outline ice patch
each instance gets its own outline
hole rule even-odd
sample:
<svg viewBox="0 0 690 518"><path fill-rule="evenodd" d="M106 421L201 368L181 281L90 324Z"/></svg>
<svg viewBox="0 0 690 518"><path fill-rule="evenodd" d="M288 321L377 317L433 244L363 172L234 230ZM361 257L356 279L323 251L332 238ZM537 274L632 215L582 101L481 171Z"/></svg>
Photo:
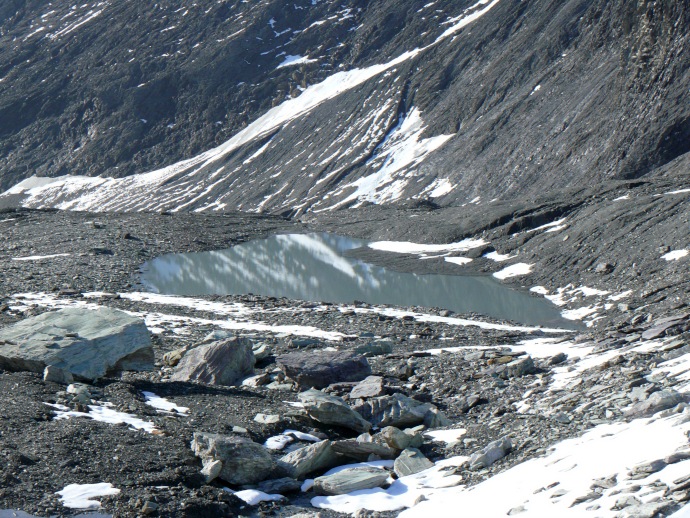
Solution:
<svg viewBox="0 0 690 518"><path fill-rule="evenodd" d="M496 251L485 254L482 256L493 261L497 262L501 262L512 259L518 256L514 255L502 254Z"/></svg>
<svg viewBox="0 0 690 518"><path fill-rule="evenodd" d="M675 250L667 253L661 256L661 258L667 261L671 261L678 260L687 256L690 252L688 249L681 249L679 250Z"/></svg>
<svg viewBox="0 0 690 518"><path fill-rule="evenodd" d="M88 405L90 410L89 413L70 410L69 407L60 404L44 403L55 409L55 420L68 419L72 417L84 417L110 424L120 424L124 423L129 425L132 430L143 430L149 433L153 433L156 429L154 423L140 419L133 415L120 412L113 409L113 403L106 402L99 405Z"/></svg>
<svg viewBox="0 0 690 518"><path fill-rule="evenodd" d="M66 257L72 255L69 253L58 253L60 254L44 255L37 255L33 256L17 257L11 259L14 261L35 261L55 258L60 257Z"/></svg>
<svg viewBox="0 0 690 518"><path fill-rule="evenodd" d="M464 265L469 263L472 262L472 258L460 257L446 257L443 259L447 262L459 265Z"/></svg>
<svg viewBox="0 0 690 518"><path fill-rule="evenodd" d="M189 408L185 407L179 406L151 392L142 391L146 401L146 404L164 412L173 413L182 416L188 416Z"/></svg>
<svg viewBox="0 0 690 518"><path fill-rule="evenodd" d="M505 268L499 271L494 273L493 276L501 280L504 280L510 278L529 274L532 270L533 264L521 263L516 263Z"/></svg>
<svg viewBox="0 0 690 518"><path fill-rule="evenodd" d="M94 498L119 494L121 489L114 488L111 483L99 483L95 484L69 484L62 490L55 493L61 497L60 500L63 506L74 509L99 509L101 506L100 502L91 499Z"/></svg>
<svg viewBox="0 0 690 518"><path fill-rule="evenodd" d="M467 430L463 428L457 428L459 429L441 430L429 431L424 433L425 436L430 437L435 441L441 442L445 442L446 444L450 444L457 441L464 435L465 435Z"/></svg>
<svg viewBox="0 0 690 518"><path fill-rule="evenodd" d="M308 55L307 57L297 55L286 55L282 63L275 68L278 69L285 67L312 63L318 61L315 59L309 59Z"/></svg>

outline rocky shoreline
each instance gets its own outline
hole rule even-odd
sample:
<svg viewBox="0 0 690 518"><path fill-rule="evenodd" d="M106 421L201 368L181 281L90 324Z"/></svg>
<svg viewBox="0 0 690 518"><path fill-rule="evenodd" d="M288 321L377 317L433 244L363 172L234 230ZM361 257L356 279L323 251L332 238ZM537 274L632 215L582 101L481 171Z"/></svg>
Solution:
<svg viewBox="0 0 690 518"><path fill-rule="evenodd" d="M684 300L687 280L681 261L668 262L669 270L651 266L662 255L688 244L686 227L667 232L663 221L681 217L687 209L682 203L648 216L657 220L634 256L600 238L597 251L585 237L612 199L632 191L640 207L658 191L679 190L678 181L662 180L660 185L615 186L566 198L584 200L567 214L557 208L565 202L497 208L486 221L500 221L504 211L516 216L493 226L472 225L472 210L370 209L371 214L342 213L339 222L326 216L298 222L270 216L173 214L98 214L17 209L0 213L1 327L47 312L67 307L89 309L104 306L142 317L151 333L152 370L108 375L77 388L43 379L42 373L1 371L0 432L5 466L0 492L1 507L43 516L79 514L65 507L56 493L73 484L109 483L120 492L98 497L103 513L119 516L344 515L356 504L319 500L320 509L313 507L314 490L300 492L304 478L315 477L320 494L390 484L422 467L440 469L452 459L464 458L442 472L456 485L475 486L526 461L547 456L555 443L582 436L602 425L621 424L665 412L668 419L683 419L686 408L682 372L670 373L660 367L688 355L690 323ZM318 230L355 234L359 237L447 243L482 234L490 244L474 254L470 271L496 271L503 266L482 258L490 251L532 259L533 274L506 280L520 287L541 286L551 295L560 295L566 312L593 300L612 306L582 331L557 333L471 315L454 315L442 308L395 308L355 304L312 303L252 295L191 297L169 297L143 293L137 283L138 268L146 260L168 252L211 250L270 234ZM178 376L180 349L196 351L236 334L247 338L254 364L229 386ZM236 446L259 451L267 470L263 475L240 481L211 477L224 461L208 443L215 433ZM632 494L619 507L645 517L670 512L690 497L684 484L659 483L654 501ZM328 461L310 470L291 453L260 446L271 440L286 447L333 448ZM408 270L421 263L445 272L445 261L419 261L416 256L367 252L372 260ZM621 479L573 496L584 509L612 497ZM686 451L630 473L633 481L686 461ZM318 479L331 467L382 458L380 466ZM284 498L251 505L225 489L284 494ZM319 369L307 363L323 354L340 355L321 362L335 367L325 376L338 382L325 384L307 373ZM318 409L330 403L368 424L335 423ZM116 425L94 419L92 405L140 420ZM556 237L560 244L576 241L569 269L563 263L567 251L552 252ZM357 510L358 516L395 516L410 503L394 510ZM566 216L568 241L547 226ZM422 509L426 499L421 490L411 499ZM526 224L541 231L514 236ZM621 277L634 262L640 275ZM631 294L617 301L606 299L629 290ZM407 412L415 418L390 420L390 411L399 418ZM60 420L60 411L81 413ZM402 225L414 215L415 227ZM140 421L158 432L147 432Z"/></svg>

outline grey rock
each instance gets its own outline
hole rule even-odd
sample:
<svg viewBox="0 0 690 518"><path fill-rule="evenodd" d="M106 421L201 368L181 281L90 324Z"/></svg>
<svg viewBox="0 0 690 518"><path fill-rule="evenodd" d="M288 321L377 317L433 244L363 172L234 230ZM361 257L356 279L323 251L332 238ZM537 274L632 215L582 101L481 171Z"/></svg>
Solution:
<svg viewBox="0 0 690 518"><path fill-rule="evenodd" d="M646 400L634 404L626 413L629 417L647 417L652 415L657 412L670 408L684 401L684 397L673 389L666 389L652 393Z"/></svg>
<svg viewBox="0 0 690 518"><path fill-rule="evenodd" d="M393 349L393 343L389 340L382 339L380 340L376 340L367 344L360 346L356 347L354 350L355 353L360 354L367 356L378 356L392 353Z"/></svg>
<svg viewBox="0 0 690 518"><path fill-rule="evenodd" d="M162 357L163 363L168 366L173 367L179 364L179 363L186 352L188 348L181 348L165 353Z"/></svg>
<svg viewBox="0 0 690 518"><path fill-rule="evenodd" d="M526 375L535 373L536 371L532 358L530 356L526 356L501 364L495 365L487 369L485 373L503 379L509 379L515 377L521 377Z"/></svg>
<svg viewBox="0 0 690 518"><path fill-rule="evenodd" d="M282 469L286 471L289 477L298 479L310 473L331 468L339 464L341 457L333 450L331 441L327 440L309 445L289 453L279 459L277 463Z"/></svg>
<svg viewBox="0 0 690 518"><path fill-rule="evenodd" d="M670 329L683 322L687 315L681 315L677 317L672 317L656 321L652 327L642 333L642 340L652 340L666 335L666 332Z"/></svg>
<svg viewBox="0 0 690 518"><path fill-rule="evenodd" d="M256 361L262 360L270 356L272 352L270 345L261 342L253 344L253 353Z"/></svg>
<svg viewBox="0 0 690 518"><path fill-rule="evenodd" d="M394 470L398 477L403 477L417 473L434 466L434 463L430 461L416 448L408 448L403 451L394 463Z"/></svg>
<svg viewBox="0 0 690 518"><path fill-rule="evenodd" d="M552 366L557 365L563 363L568 360L568 355L565 353L561 352L551 357L548 361L548 365Z"/></svg>
<svg viewBox="0 0 690 518"><path fill-rule="evenodd" d="M475 470L488 467L508 454L512 449L512 443L509 437L505 437L490 443L482 449L472 454L469 459L469 465L471 470Z"/></svg>
<svg viewBox="0 0 690 518"><path fill-rule="evenodd" d="M277 479L267 480L260 483L257 486L259 490L269 494L279 494L299 492L301 488L301 483L294 478L284 477Z"/></svg>
<svg viewBox="0 0 690 518"><path fill-rule="evenodd" d="M614 266L609 263L603 262L599 262L595 267L595 273L602 274L609 274L613 272L614 268Z"/></svg>
<svg viewBox="0 0 690 518"><path fill-rule="evenodd" d="M67 308L54 312L50 312L26 319L0 330L0 340L5 341L0 347L0 368L15 371L25 370L41 373L49 365L68 371L75 377L91 380L101 378L107 373L125 370L152 370L154 358L149 333L142 319L131 316L121 311L105 308L94 309Z"/></svg>
<svg viewBox="0 0 690 518"><path fill-rule="evenodd" d="M201 473L204 477L205 481L208 483L216 479L220 474L222 470L223 465L222 461L218 460L209 460L204 463Z"/></svg>
<svg viewBox="0 0 690 518"><path fill-rule="evenodd" d="M141 508L141 513L145 515L149 515L154 513L158 511L159 505L153 501L147 500L143 505Z"/></svg>
<svg viewBox="0 0 690 518"><path fill-rule="evenodd" d="M378 376L369 376L354 387L350 393L350 398L352 399L376 397L384 395L385 393L384 381L382 377Z"/></svg>
<svg viewBox="0 0 690 518"><path fill-rule="evenodd" d="M222 468L218 477L230 484L253 484L266 479L274 471L275 464L269 452L262 446L246 438L201 432L195 432L191 445L195 455L201 458L205 465L214 461L222 461Z"/></svg>
<svg viewBox="0 0 690 518"><path fill-rule="evenodd" d="M376 426L383 427L389 426L404 427L412 426L423 423L428 410L434 406L428 403L423 403L398 393L393 395L370 399L354 407L354 410L358 412L362 417Z"/></svg>
<svg viewBox="0 0 690 518"><path fill-rule="evenodd" d="M616 518L654 518L662 512L672 506L676 505L676 502L670 501L665 501L659 501L627 506L620 512L616 514Z"/></svg>
<svg viewBox="0 0 690 518"><path fill-rule="evenodd" d="M371 368L366 358L349 351L306 351L286 354L276 357L276 363L286 375L301 386L306 387L323 388L333 383L347 381L359 381L371 374Z"/></svg>
<svg viewBox="0 0 690 518"><path fill-rule="evenodd" d="M424 416L423 423L428 428L438 428L448 426L452 424L442 411L435 407L432 407L427 410Z"/></svg>
<svg viewBox="0 0 690 518"><path fill-rule="evenodd" d="M308 415L313 419L324 424L340 426L350 429L360 433L369 431L372 425L351 408L339 397L326 394L320 391L312 389L299 394L298 397L303 404Z"/></svg>
<svg viewBox="0 0 690 518"><path fill-rule="evenodd" d="M178 365L176 370L171 377L171 381L196 382L217 385L234 385L239 383L245 378L253 374L254 370L255 360L252 350L252 344L250 340L242 337L234 337L228 339L199 346L187 352Z"/></svg>
<svg viewBox="0 0 690 518"><path fill-rule="evenodd" d="M47 365L44 370L43 377L44 381L48 382L52 382L60 384L68 384L73 383L74 379L72 375L69 371L51 365Z"/></svg>
<svg viewBox="0 0 690 518"><path fill-rule="evenodd" d="M393 459L396 455L397 451L384 443L375 442L371 435L367 433L360 435L357 439L343 440L333 442L333 449L338 453L347 457L364 460L368 459L370 455L375 455L382 459Z"/></svg>
<svg viewBox="0 0 690 518"><path fill-rule="evenodd" d="M355 491L380 487L387 483L389 476L388 472L382 469L370 468L357 468L353 469L346 469L332 475L315 478L314 489L317 494L326 495L338 495L350 493Z"/></svg>
<svg viewBox="0 0 690 518"><path fill-rule="evenodd" d="M270 383L271 381L270 375L266 373L263 373L258 375L247 378L242 381L243 386L253 387L257 387L266 385Z"/></svg>
<svg viewBox="0 0 690 518"><path fill-rule="evenodd" d="M403 450L411 446L415 448L422 444L423 438L419 433L407 433L393 426L387 426L380 431L377 435L389 446L397 450ZM420 444L412 444L417 442Z"/></svg>
<svg viewBox="0 0 690 518"><path fill-rule="evenodd" d="M282 418L278 415L272 414L267 414L259 413L254 417L254 421L261 424L275 424L280 422Z"/></svg>

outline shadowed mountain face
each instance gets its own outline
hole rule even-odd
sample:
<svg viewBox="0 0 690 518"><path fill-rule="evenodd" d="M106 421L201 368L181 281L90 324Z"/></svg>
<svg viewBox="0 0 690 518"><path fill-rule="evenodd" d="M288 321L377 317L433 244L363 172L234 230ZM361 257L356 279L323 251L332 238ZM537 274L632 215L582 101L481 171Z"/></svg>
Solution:
<svg viewBox="0 0 690 518"><path fill-rule="evenodd" d="M0 6L0 187L6 189L29 176L85 175L50 184L33 180L10 191L27 206L101 210L247 210L290 214L376 204L429 203L449 205L526 196L613 178L638 178L690 151L690 104L686 103L690 74L690 8L686 2L605 0L437 2L405 0L328 2L324 0L249 2L199 1L185 8L176 2L101 1L76 6L60 0L51 3L13 0Z"/></svg>

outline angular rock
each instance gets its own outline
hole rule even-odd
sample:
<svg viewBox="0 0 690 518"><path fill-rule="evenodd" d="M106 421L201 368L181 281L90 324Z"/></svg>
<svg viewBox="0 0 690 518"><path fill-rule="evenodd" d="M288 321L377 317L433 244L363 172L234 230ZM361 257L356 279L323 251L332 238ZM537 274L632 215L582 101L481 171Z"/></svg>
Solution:
<svg viewBox="0 0 690 518"><path fill-rule="evenodd" d="M208 483L216 479L220 474L222 470L223 465L222 461L218 460L209 460L204 463L201 473L204 477L205 481Z"/></svg>
<svg viewBox="0 0 690 518"><path fill-rule="evenodd" d="M424 439L420 434L416 434L407 433L393 426L384 427L378 435L388 446L397 450L403 450L411 446L414 447L418 447ZM412 444L414 443L420 443L418 444Z"/></svg>
<svg viewBox="0 0 690 518"><path fill-rule="evenodd" d="M324 476L316 478L314 484L314 489L317 494L324 495L338 495L350 493L355 491L380 487L387 483L389 476L388 472L382 469L370 468L356 468L352 469L346 469L332 475Z"/></svg>
<svg viewBox="0 0 690 518"><path fill-rule="evenodd" d="M329 395L317 390L309 390L299 394L298 397L303 404L308 415L313 419L324 424L340 426L350 429L360 433L369 431L372 425L353 410L340 398L336 396Z"/></svg>
<svg viewBox="0 0 690 518"><path fill-rule="evenodd" d="M286 354L276 358L276 363L286 375L303 387L323 388L333 383L345 381L359 381L371 374L371 368L366 358L349 351L306 351Z"/></svg>
<svg viewBox="0 0 690 518"><path fill-rule="evenodd" d="M471 470L475 470L488 467L508 454L512 449L512 443L509 437L505 437L490 443L482 449L472 454L469 459L469 465Z"/></svg>
<svg viewBox="0 0 690 518"><path fill-rule="evenodd" d="M444 413L437 408L433 407L427 410L424 416L423 423L428 428L438 428L448 426L452 424L450 420L446 417Z"/></svg>
<svg viewBox="0 0 690 518"><path fill-rule="evenodd" d="M634 404L626 413L629 417L647 417L652 415L657 412L670 408L684 401L684 397L673 389L666 389L651 393L646 400Z"/></svg>
<svg viewBox="0 0 690 518"><path fill-rule="evenodd" d="M0 368L15 371L25 370L42 373L48 365L70 372L75 377L91 380L103 377L106 373L125 370L152 370L154 357L149 333L143 320L120 311L102 307L97 309L68 308L31 317L0 330L0 362Z"/></svg>
<svg viewBox="0 0 690 518"><path fill-rule="evenodd" d="M515 359L503 364L495 365L486 370L485 374L493 375L502 379L509 379L515 377L520 377L537 372L532 359L529 355L525 357Z"/></svg>
<svg viewBox="0 0 690 518"><path fill-rule="evenodd" d="M396 450L385 444L377 443L368 433L360 435L357 439L343 440L333 442L333 449L338 453L350 458L366 460L371 455L375 455L383 459L393 459L396 455Z"/></svg>
<svg viewBox="0 0 690 518"><path fill-rule="evenodd" d="M44 370L43 377L44 381L49 382L53 382L61 384L68 384L73 383L74 379L72 375L69 371L51 365L47 365Z"/></svg>
<svg viewBox="0 0 690 518"><path fill-rule="evenodd" d="M255 358L252 351L252 341L242 337L234 337L228 339L199 346L187 352L179 363L176 370L171 377L171 381L196 382L214 385L235 385L254 373Z"/></svg>
<svg viewBox="0 0 690 518"><path fill-rule="evenodd" d="M278 460L278 465L285 470L290 477L298 479L305 475L313 472L331 468L339 464L341 459L333 449L331 441L327 440L312 444L299 449L285 455Z"/></svg>
<svg viewBox="0 0 690 518"><path fill-rule="evenodd" d="M281 416L274 414L267 414L259 413L254 417L254 421L258 423L265 424L275 424L281 422Z"/></svg>
<svg viewBox="0 0 690 518"><path fill-rule="evenodd" d="M229 484L253 484L266 479L272 472L275 466L274 462L269 452L262 446L250 440L241 437L199 432L195 432L192 441L191 446L196 456L200 457L205 466L215 461L222 461L222 468L218 476Z"/></svg>
<svg viewBox="0 0 690 518"><path fill-rule="evenodd" d="M385 395L384 381L382 377L378 376L369 376L354 387L350 393L350 398L353 399L377 397L380 396Z"/></svg>
<svg viewBox="0 0 690 518"><path fill-rule="evenodd" d="M393 349L393 343L389 340L382 339L360 346L356 347L354 350L355 353L362 354L366 356L378 356L392 353Z"/></svg>
<svg viewBox="0 0 690 518"><path fill-rule="evenodd" d="M398 477L402 477L420 472L434 466L434 463L430 461L416 448L408 448L401 453L394 463L394 470Z"/></svg>
<svg viewBox="0 0 690 518"><path fill-rule="evenodd" d="M389 426L402 427L413 426L424 422L424 418L428 410L435 407L428 403L423 403L398 393L390 396L386 396L370 399L354 407L354 410L358 412L362 417L376 426L383 427Z"/></svg>
<svg viewBox="0 0 690 518"><path fill-rule="evenodd" d="M181 348L176 350L170 351L164 354L162 358L163 361L167 366L174 367L179 364L179 363L187 350L186 348Z"/></svg>

